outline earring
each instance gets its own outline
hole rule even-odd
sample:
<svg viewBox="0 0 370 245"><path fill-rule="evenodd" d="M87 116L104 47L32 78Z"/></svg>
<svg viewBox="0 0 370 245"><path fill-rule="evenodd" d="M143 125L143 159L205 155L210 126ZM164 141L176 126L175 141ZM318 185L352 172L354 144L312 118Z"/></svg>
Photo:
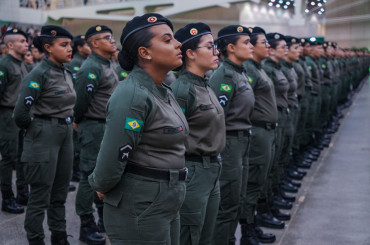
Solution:
<svg viewBox="0 0 370 245"><path fill-rule="evenodd" d="M152 59L151 56L148 56L148 60L151 60Z"/></svg>
<svg viewBox="0 0 370 245"><path fill-rule="evenodd" d="M194 62L195 58L195 57L193 57L192 59Z"/></svg>

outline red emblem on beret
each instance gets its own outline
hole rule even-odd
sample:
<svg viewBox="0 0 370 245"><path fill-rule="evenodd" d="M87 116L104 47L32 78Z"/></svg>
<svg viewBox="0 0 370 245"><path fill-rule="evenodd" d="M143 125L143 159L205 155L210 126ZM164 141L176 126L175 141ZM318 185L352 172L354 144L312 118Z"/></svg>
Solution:
<svg viewBox="0 0 370 245"><path fill-rule="evenodd" d="M148 22L153 23L157 21L157 17L153 16L151 18L150 16L147 20Z"/></svg>
<svg viewBox="0 0 370 245"><path fill-rule="evenodd" d="M190 31L191 36L192 35L194 35L198 34L198 30L196 28L192 28Z"/></svg>

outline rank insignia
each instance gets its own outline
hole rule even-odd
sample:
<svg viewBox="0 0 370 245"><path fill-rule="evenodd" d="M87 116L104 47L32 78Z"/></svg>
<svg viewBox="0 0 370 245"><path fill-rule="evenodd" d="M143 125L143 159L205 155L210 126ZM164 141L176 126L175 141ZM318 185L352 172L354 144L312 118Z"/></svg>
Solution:
<svg viewBox="0 0 370 245"><path fill-rule="evenodd" d="M79 71L80 69L80 67L76 66L74 66L73 69L75 71Z"/></svg>
<svg viewBox="0 0 370 245"><path fill-rule="evenodd" d="M140 132L141 129L143 124L143 121L139 120L134 118L126 117L125 127L123 128L137 132Z"/></svg>
<svg viewBox="0 0 370 245"><path fill-rule="evenodd" d="M118 160L120 161L124 161L128 159L129 155L132 150L132 146L128 144L127 145L120 147L119 150Z"/></svg>
<svg viewBox="0 0 370 245"><path fill-rule="evenodd" d="M92 84L88 84L86 87L86 91L88 92L92 92L94 88L94 85Z"/></svg>
<svg viewBox="0 0 370 245"><path fill-rule="evenodd" d="M34 98L31 96L27 96L26 98L25 96L24 103L26 106L32 106L33 102L34 102Z"/></svg>
<svg viewBox="0 0 370 245"><path fill-rule="evenodd" d="M221 86L220 90L226 92L231 92L232 88L232 86L230 85L225 84L221 84Z"/></svg>
<svg viewBox="0 0 370 245"><path fill-rule="evenodd" d="M89 79L95 80L97 77L94 73L89 73L88 76Z"/></svg>
<svg viewBox="0 0 370 245"><path fill-rule="evenodd" d="M219 98L219 102L222 107L225 107L227 105L228 101L228 100L227 96L223 95L220 95Z"/></svg>
<svg viewBox="0 0 370 245"><path fill-rule="evenodd" d="M36 82L32 81L30 81L29 86L31 88L38 90L40 89L40 84Z"/></svg>

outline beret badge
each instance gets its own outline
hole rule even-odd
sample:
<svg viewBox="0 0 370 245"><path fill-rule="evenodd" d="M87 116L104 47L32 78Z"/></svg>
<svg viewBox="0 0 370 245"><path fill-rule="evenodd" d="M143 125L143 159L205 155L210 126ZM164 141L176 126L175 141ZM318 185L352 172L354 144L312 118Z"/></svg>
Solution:
<svg viewBox="0 0 370 245"><path fill-rule="evenodd" d="M237 26L237 32L240 32L238 33L243 32L243 27L239 26L238 28Z"/></svg>
<svg viewBox="0 0 370 245"><path fill-rule="evenodd" d="M83 35L82 34L81 39L85 39L85 36Z"/></svg>
<svg viewBox="0 0 370 245"><path fill-rule="evenodd" d="M101 26L97 26L96 29L96 31L101 31L102 29L102 27Z"/></svg>
<svg viewBox="0 0 370 245"><path fill-rule="evenodd" d="M147 20L148 22L153 23L157 21L157 17L153 16L151 18L150 16Z"/></svg>
<svg viewBox="0 0 370 245"><path fill-rule="evenodd" d="M196 28L192 28L190 31L190 34L194 36L194 35L198 34L198 30Z"/></svg>
<svg viewBox="0 0 370 245"><path fill-rule="evenodd" d="M57 34L58 33L54 30L51 30L50 32L52 36L56 36Z"/></svg>
<svg viewBox="0 0 370 245"><path fill-rule="evenodd" d="M279 34L275 34L274 37L275 39L279 39L280 37L280 35Z"/></svg>
<svg viewBox="0 0 370 245"><path fill-rule="evenodd" d="M12 31L13 33L17 33L18 31L18 29L13 29Z"/></svg>
<svg viewBox="0 0 370 245"><path fill-rule="evenodd" d="M302 44L303 43L306 41L303 37L301 40Z"/></svg>
<svg viewBox="0 0 370 245"><path fill-rule="evenodd" d="M253 33L253 28L250 28L248 29L250 33Z"/></svg>
<svg viewBox="0 0 370 245"><path fill-rule="evenodd" d="M291 41L292 43L296 43L297 41L294 37Z"/></svg>

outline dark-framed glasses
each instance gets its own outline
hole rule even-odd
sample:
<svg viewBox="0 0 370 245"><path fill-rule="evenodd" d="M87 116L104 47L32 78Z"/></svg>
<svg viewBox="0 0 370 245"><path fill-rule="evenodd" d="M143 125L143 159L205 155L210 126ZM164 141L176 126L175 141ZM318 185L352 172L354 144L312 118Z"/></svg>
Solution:
<svg viewBox="0 0 370 245"><path fill-rule="evenodd" d="M198 47L196 48L208 48L210 51L212 48L213 55L218 55L218 48L216 44L210 44L210 45Z"/></svg>

